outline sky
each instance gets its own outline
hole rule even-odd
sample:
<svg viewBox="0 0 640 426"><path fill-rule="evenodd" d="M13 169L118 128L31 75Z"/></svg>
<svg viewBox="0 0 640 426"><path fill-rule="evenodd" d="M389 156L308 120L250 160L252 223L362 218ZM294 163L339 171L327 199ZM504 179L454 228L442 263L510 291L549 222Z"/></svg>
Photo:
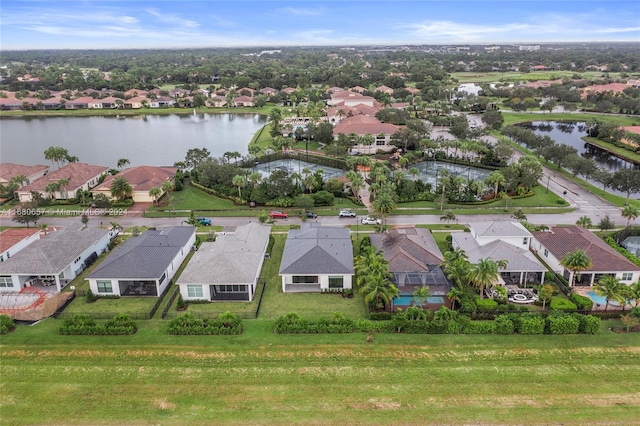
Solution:
<svg viewBox="0 0 640 426"><path fill-rule="evenodd" d="M109 0L62 1L0 0L0 50L47 49L94 49L285 46L352 45L537 43L554 42L640 41L640 0L577 1L572 0L436 1L348 1L344 0L322 1L234 1L200 0L131 1Z"/></svg>

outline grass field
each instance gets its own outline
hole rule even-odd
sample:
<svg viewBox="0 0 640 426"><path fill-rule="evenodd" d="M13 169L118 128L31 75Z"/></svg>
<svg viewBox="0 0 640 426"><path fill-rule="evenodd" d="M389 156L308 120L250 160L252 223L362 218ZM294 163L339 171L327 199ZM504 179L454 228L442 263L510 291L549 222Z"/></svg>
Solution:
<svg viewBox="0 0 640 426"><path fill-rule="evenodd" d="M640 125L640 117L627 116L619 115L587 113L547 113L541 114L523 113L503 112L504 126L517 123L522 123L536 121L558 121L585 122L591 119L596 119L602 121L614 123L623 126L627 126Z"/></svg>
<svg viewBox="0 0 640 426"><path fill-rule="evenodd" d="M543 80L547 80L569 78L577 74L587 79L593 79L601 77L604 73L597 71L578 72L570 71L534 71L525 73L519 72L458 72L452 73L452 77L456 78L461 83L481 83L504 82L523 82ZM616 78L620 73L609 73L610 77Z"/></svg>
<svg viewBox="0 0 640 426"><path fill-rule="evenodd" d="M640 419L640 335L619 335L605 331L595 336L500 336L376 335L373 343L365 343L365 334L335 335L272 335L270 321L244 321L245 331L241 336L165 336L166 322L150 321L133 336L107 337L58 336L58 321L49 319L34 327L20 326L15 332L2 338L0 371L3 393L0 403L3 425L55 424L148 425L258 424L262 425L467 424L549 424L582 425L586 424L633 425Z"/></svg>

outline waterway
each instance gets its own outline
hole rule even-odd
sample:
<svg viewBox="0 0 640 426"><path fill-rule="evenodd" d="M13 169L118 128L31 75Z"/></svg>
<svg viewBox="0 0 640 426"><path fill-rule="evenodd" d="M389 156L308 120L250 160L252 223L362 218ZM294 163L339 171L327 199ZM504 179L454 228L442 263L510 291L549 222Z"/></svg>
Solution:
<svg viewBox="0 0 640 426"><path fill-rule="evenodd" d="M132 166L142 165L169 166L184 159L187 150L194 148L207 148L214 157L221 157L226 151L236 151L243 155L247 154L247 147L252 137L268 121L266 116L254 114L194 114L188 115L154 115L124 116L3 118L0 122L0 161L30 165L35 164L50 164L44 157L44 151L52 145L66 148L70 155L77 156L81 162L115 168L119 158L127 158Z"/></svg>

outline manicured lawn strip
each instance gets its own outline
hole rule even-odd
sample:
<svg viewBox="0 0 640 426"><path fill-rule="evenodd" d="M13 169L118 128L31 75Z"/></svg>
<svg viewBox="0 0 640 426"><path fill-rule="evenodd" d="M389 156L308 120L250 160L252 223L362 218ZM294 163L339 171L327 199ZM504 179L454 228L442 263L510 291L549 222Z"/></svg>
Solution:
<svg viewBox="0 0 640 426"><path fill-rule="evenodd" d="M437 232L432 234L440 250L443 254L451 250L450 244L446 241L447 236L451 234L450 233L442 232Z"/></svg>
<svg viewBox="0 0 640 426"><path fill-rule="evenodd" d="M592 79L600 77L604 74L599 71L587 71L578 73L571 71L565 71L559 70L557 71L535 71L523 73L519 72L455 72L450 74L461 83L485 83L507 81L519 82L522 81L529 81L548 80L566 78L570 78L577 73L583 78ZM619 73L611 73L610 76L619 75Z"/></svg>
<svg viewBox="0 0 640 426"><path fill-rule="evenodd" d="M177 210L201 211L212 210L241 210L239 209L249 210L248 206L235 205L232 200L211 195L200 189L189 185L185 185L181 191L175 191L170 194L174 201L168 202L166 197L162 199L160 207L151 206L147 211L147 214L154 211Z"/></svg>
<svg viewBox="0 0 640 426"><path fill-rule="evenodd" d="M595 119L601 121L615 123L621 126L625 126L640 125L640 118L636 117L620 115L609 115L593 113L546 113L542 114L522 113L503 112L503 116L505 120L504 126L517 123L521 123L537 121L558 121L581 122L585 122L591 119Z"/></svg>
<svg viewBox="0 0 640 426"><path fill-rule="evenodd" d="M640 155L636 152L630 151L622 147L619 147L611 143L606 142L594 137L585 136L582 139L599 147L607 151L614 153L619 157L631 162L636 162L634 163L640 164Z"/></svg>
<svg viewBox="0 0 640 426"><path fill-rule="evenodd" d="M274 234L275 243L269 259L265 259L261 275L267 281L259 318L264 319L275 319L290 312L296 312L305 318L313 321L323 317L329 317L334 312L338 311L350 318L366 318L366 313L363 298L356 290L353 298L344 298L337 294L303 293L283 293L281 279L278 275L283 250L286 239L286 234Z"/></svg>
<svg viewBox="0 0 640 426"><path fill-rule="evenodd" d="M609 332L592 336L457 336L376 335L373 343L365 343L365 334L337 335L274 335L268 332L271 321L245 321L245 333L240 336L164 336L166 322L149 321L133 336L62 336L55 334L57 320L47 320L33 327L19 326L17 331L3 337L0 370L3 386L2 415L5 424L198 424L410 424L522 424L561 423L574 426L588 423L633 424L640 414L640 394L637 387L640 373L640 335L617 335Z"/></svg>

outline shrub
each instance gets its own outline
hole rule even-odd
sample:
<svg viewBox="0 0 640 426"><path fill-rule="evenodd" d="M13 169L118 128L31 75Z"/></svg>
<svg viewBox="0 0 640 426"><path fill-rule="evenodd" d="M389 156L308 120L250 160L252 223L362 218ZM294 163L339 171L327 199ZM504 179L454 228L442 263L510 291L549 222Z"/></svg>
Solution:
<svg viewBox="0 0 640 426"><path fill-rule="evenodd" d="M127 314L118 314L113 319L109 320L103 324L98 324L89 314L77 314L64 319L63 323L59 329L59 333L63 335L127 335L134 334L137 329L135 324Z"/></svg>
<svg viewBox="0 0 640 426"><path fill-rule="evenodd" d="M228 311L220 315L217 319L211 320L197 318L192 313L186 313L172 320L169 324L167 333L175 335L239 335L243 332L242 321L234 314Z"/></svg>
<svg viewBox="0 0 640 426"><path fill-rule="evenodd" d="M335 196L326 190L322 190L312 194L313 201L315 206L330 206L334 204Z"/></svg>
<svg viewBox="0 0 640 426"><path fill-rule="evenodd" d="M378 324L373 325L375 324L370 320L361 319L356 321L355 326L355 330L359 332L367 332L367 333L371 332L376 331L376 325Z"/></svg>
<svg viewBox="0 0 640 426"><path fill-rule="evenodd" d="M595 334L599 331L601 324L601 319L593 315L581 315L579 319L579 332L587 334Z"/></svg>
<svg viewBox="0 0 640 426"><path fill-rule="evenodd" d="M0 315L0 335L6 334L15 329L15 324L12 318L7 315L2 314L4 315Z"/></svg>
<svg viewBox="0 0 640 426"><path fill-rule="evenodd" d="M470 321L466 324L465 324L462 330L462 334L495 334L497 330L496 322L492 321Z"/></svg>
<svg viewBox="0 0 640 426"><path fill-rule="evenodd" d="M524 314L519 318L518 330L520 334L531 335L539 335L544 333L545 326L545 322L543 318L538 315Z"/></svg>
<svg viewBox="0 0 640 426"><path fill-rule="evenodd" d="M302 318L298 313L291 312L278 318L275 323L273 331L278 334L288 334L305 333L308 328L308 322Z"/></svg>
<svg viewBox="0 0 640 426"><path fill-rule="evenodd" d="M92 291L91 289L88 289L86 293L86 303L91 303L95 302L98 298Z"/></svg>
<svg viewBox="0 0 640 426"><path fill-rule="evenodd" d="M571 301L576 305L577 309L577 310L584 311L591 311L593 307L593 301L588 297L573 293L570 298Z"/></svg>
<svg viewBox="0 0 640 426"><path fill-rule="evenodd" d="M494 319L495 327L495 333L502 335L508 335L513 334L515 329L514 324L508 316L504 315L499 315Z"/></svg>
<svg viewBox="0 0 640 426"><path fill-rule="evenodd" d="M579 320L570 315L563 314L559 315L550 315L547 319L549 333L555 335L574 334L578 333L580 321Z"/></svg>
<svg viewBox="0 0 640 426"><path fill-rule="evenodd" d="M372 321L385 321L390 320L393 316L393 314L389 312L371 312L369 316Z"/></svg>
<svg viewBox="0 0 640 426"><path fill-rule="evenodd" d="M576 304L569 300L561 297L557 297L552 299L550 305L550 309L565 312L576 312L577 308Z"/></svg>
<svg viewBox="0 0 640 426"><path fill-rule="evenodd" d="M475 300L475 303L479 311L494 311L496 310L498 306L498 302L492 299L479 299L479 298Z"/></svg>
<svg viewBox="0 0 640 426"><path fill-rule="evenodd" d="M177 299L176 306L176 310L182 310L186 309L186 306L183 298L181 294L179 294Z"/></svg>

